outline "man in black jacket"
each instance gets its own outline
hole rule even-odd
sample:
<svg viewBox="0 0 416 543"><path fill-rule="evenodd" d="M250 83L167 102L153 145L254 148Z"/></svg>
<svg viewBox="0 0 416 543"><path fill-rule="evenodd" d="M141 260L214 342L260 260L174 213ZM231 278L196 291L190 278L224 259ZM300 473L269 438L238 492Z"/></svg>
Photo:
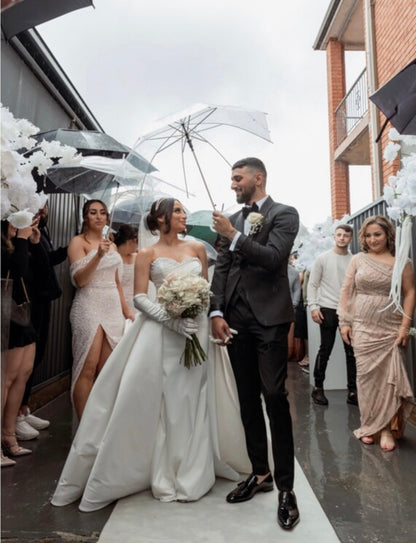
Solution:
<svg viewBox="0 0 416 543"><path fill-rule="evenodd" d="M259 491L267 492L273 489L273 481L268 463L267 438L261 399L263 393L271 431L274 466L274 478L279 491L278 522L283 529L292 529L300 519L294 489L294 450L291 419L285 386L288 353L287 334L294 315L287 274L289 255L299 227L298 213L294 208L275 202L266 193L266 168L258 158L249 158L238 161L232 168L232 189L236 194L237 202L247 206L229 218L216 211L213 214L214 228L222 237L212 283L213 296L210 311L213 338L219 343L227 346L237 385L248 453L252 466L252 474L226 497L229 503L237 503L251 499Z"/></svg>

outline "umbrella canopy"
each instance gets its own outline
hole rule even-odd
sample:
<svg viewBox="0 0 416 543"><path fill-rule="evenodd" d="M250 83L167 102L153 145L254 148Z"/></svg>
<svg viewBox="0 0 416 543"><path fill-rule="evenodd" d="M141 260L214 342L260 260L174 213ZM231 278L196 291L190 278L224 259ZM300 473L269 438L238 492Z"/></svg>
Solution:
<svg viewBox="0 0 416 543"><path fill-rule="evenodd" d="M110 184L106 190L91 191L83 194L92 199L100 199L106 203L111 215L111 222L115 227L124 223L138 225L143 213L150 210L152 203L159 198L169 198L173 196L169 193L173 191L185 192L180 188L173 184L151 175L141 173L135 178L135 184L128 179L117 178L121 185L115 189Z"/></svg>
<svg viewBox="0 0 416 543"><path fill-rule="evenodd" d="M208 145L218 153L225 162L230 165L223 155L206 136L218 127L227 126L243 130L271 142L269 130L267 124L266 113L232 106L224 106L204 104L196 104L187 109L162 120L151 130L139 138L134 148L147 157L152 163L157 154L175 145L179 147L181 152L183 171L186 190L188 186L184 164L184 152L186 145L191 150L212 206L215 207L209 188L197 158L194 148L194 142L201 142Z"/></svg>
<svg viewBox="0 0 416 543"><path fill-rule="evenodd" d="M187 230L190 235L201 240L205 240L212 245L214 245L218 235L212 228L213 223L212 220L212 210L199 210L188 215L187 220Z"/></svg>
<svg viewBox="0 0 416 543"><path fill-rule="evenodd" d="M111 136L103 132L91 130L80 130L59 128L59 129L36 134L33 138L40 143L44 140L50 142L57 141L64 145L67 145L76 148L83 156L94 155L99 155L114 158L121 158L127 156L130 164L143 172L149 173L158 170L149 161L129 147L121 143ZM36 147L30 151L36 150Z"/></svg>
<svg viewBox="0 0 416 543"><path fill-rule="evenodd" d="M61 166L57 165L48 169L47 174L47 178L51 183L43 185L46 193L57 192L68 192L76 194L91 194L116 189L121 186L139 186L146 174L139 169L134 167L124 159L120 159L98 156L87 156L82 158L77 166Z"/></svg>
<svg viewBox="0 0 416 543"><path fill-rule="evenodd" d="M386 116L386 120L378 136L376 141L379 140L383 132L388 121L390 121L400 134L416 135L416 59L415 59L371 96L369 97Z"/></svg>
<svg viewBox="0 0 416 543"><path fill-rule="evenodd" d="M1 20L1 27L7 41L16 35L28 29L75 10L93 5L93 0L21 0L20 1L8 2L2 11Z"/></svg>

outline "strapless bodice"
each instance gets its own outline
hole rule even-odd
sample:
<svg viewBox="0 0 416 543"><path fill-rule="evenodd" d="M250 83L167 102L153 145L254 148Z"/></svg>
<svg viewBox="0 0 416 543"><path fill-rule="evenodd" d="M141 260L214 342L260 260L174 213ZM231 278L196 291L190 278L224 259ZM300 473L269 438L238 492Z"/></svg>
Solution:
<svg viewBox="0 0 416 543"><path fill-rule="evenodd" d="M172 273L180 275L192 274L193 275L200 275L202 271L201 261L196 257L186 257L183 261L179 262L172 258L166 257L158 257L151 265L150 275L153 282L157 289L161 286L164 280Z"/></svg>

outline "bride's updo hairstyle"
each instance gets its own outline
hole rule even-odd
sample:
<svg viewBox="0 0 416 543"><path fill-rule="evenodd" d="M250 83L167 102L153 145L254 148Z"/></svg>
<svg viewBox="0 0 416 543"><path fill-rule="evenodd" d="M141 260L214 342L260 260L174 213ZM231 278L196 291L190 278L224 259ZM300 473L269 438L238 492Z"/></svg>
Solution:
<svg viewBox="0 0 416 543"><path fill-rule="evenodd" d="M98 199L90 199L92 200L87 200L84 204L82 211L82 216L83 220L81 230L81 234L85 233L87 226L87 216L90 208L92 204L97 203L101 204L104 208L106 212L107 216L107 225L109 221L109 212L107 207L105 203L102 201Z"/></svg>
<svg viewBox="0 0 416 543"><path fill-rule="evenodd" d="M395 257L395 230L393 225L391 221L385 217L381 215L375 215L367 218L363 223L360 229L358 237L361 249L364 253L368 253L369 248L365 238L367 227L374 224L380 226L386 234L386 246L391 255Z"/></svg>
<svg viewBox="0 0 416 543"><path fill-rule="evenodd" d="M146 218L147 224L148 229L154 234L161 229L158 220L160 218L165 218L165 229L164 233L169 233L171 226L171 220L175 199L173 198L161 198L152 203L151 209Z"/></svg>

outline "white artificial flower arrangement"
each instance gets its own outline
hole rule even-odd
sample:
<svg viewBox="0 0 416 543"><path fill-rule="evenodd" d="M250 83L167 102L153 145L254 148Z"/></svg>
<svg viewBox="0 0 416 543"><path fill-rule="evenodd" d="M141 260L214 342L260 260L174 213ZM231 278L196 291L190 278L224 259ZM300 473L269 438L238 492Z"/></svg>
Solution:
<svg viewBox="0 0 416 543"><path fill-rule="evenodd" d="M387 213L392 220L396 222L396 238L395 242L396 250L395 263L393 269L390 297L393 303L399 311L403 313L401 305L401 282L403 270L409 256L411 241L413 219L416 215L416 136L410 135L400 135L396 129L390 129L389 134L390 141L386 147L383 156L390 163L394 161L403 146L409 147L410 153L401 157L401 167L395 176L390 176L384 188L383 197L387 204Z"/></svg>
<svg viewBox="0 0 416 543"><path fill-rule="evenodd" d="M344 224L348 222L349 216L345 215L341 220L334 220L329 216L325 222L319 223L313 226L311 231L302 225L296 238L294 244L294 251L297 251L298 257L295 262L295 267L301 270L305 270L310 271L318 255L331 249L334 245L334 234L336 229L339 224Z"/></svg>
<svg viewBox="0 0 416 543"><path fill-rule="evenodd" d="M0 104L1 108L1 220L7 219L15 228L23 228L32 225L33 216L45 205L47 198L42 192L38 193L36 184L31 173L35 167L41 176L56 162L63 165L79 164L81 157L74 148L63 145L56 141L50 142L43 141L39 144L32 136L38 133L40 129L25 119L16 119L8 109ZM25 155L17 151L26 150Z"/></svg>

